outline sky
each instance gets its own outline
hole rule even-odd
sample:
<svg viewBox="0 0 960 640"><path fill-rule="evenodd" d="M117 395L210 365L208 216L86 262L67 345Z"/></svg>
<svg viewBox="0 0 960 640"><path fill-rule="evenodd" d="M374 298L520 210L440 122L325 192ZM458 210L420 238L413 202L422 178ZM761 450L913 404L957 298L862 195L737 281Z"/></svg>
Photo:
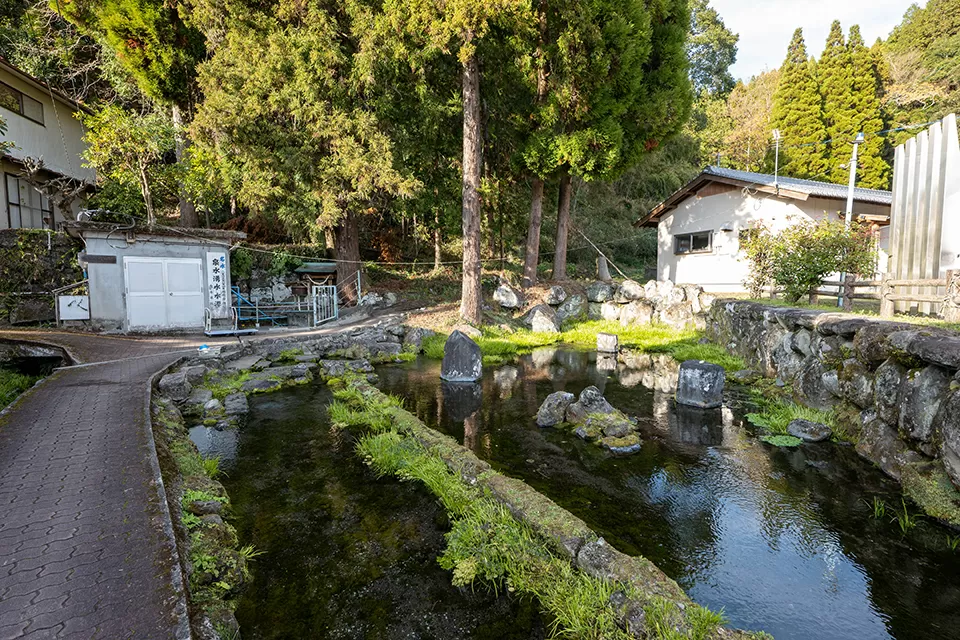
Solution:
<svg viewBox="0 0 960 640"><path fill-rule="evenodd" d="M904 13L914 0L710 0L710 5L717 10L728 28L739 35L737 63L731 69L734 77L746 80L765 70L779 67L786 55L788 45L795 29L801 26L809 54L819 57L824 47L831 22L838 18L846 34L852 24L859 24L865 41L869 46L879 37L886 38L894 26L900 23ZM919 0L919 4L924 5L925 0Z"/></svg>

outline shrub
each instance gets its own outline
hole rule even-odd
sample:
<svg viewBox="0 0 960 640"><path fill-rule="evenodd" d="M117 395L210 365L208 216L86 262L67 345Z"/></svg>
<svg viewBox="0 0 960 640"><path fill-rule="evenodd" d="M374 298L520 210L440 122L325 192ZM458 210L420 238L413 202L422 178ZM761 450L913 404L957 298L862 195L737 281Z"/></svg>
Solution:
<svg viewBox="0 0 960 640"><path fill-rule="evenodd" d="M870 274L874 273L877 257L877 240L872 225L856 221L848 228L839 220L822 219L817 221L803 221L795 223L776 233L762 226L749 229L741 236L740 247L751 264L751 272L744 284L754 297L760 297L764 287L772 283L783 289L789 301L795 301L821 285L825 277L833 273Z"/></svg>

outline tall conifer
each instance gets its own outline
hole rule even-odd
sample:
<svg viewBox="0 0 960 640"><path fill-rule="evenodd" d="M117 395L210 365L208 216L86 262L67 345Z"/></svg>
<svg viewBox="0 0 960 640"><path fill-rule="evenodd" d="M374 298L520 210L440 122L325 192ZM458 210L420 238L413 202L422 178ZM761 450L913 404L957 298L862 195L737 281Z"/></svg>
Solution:
<svg viewBox="0 0 960 640"><path fill-rule="evenodd" d="M883 123L880 94L882 85L878 72L874 52L865 46L858 25L853 25L850 30L848 45L851 60L854 109L859 121L860 130L866 133L865 143L858 148L858 186L880 189L889 189L890 168L883 158L885 138L875 133L883 129Z"/></svg>
<svg viewBox="0 0 960 640"><path fill-rule="evenodd" d="M774 98L773 120L782 137L780 165L783 169L783 175L798 177L821 177L826 167L822 142L826 137L826 131L823 123L821 98L812 61L808 60L802 29L797 29L794 34L785 60L781 68L780 79Z"/></svg>
<svg viewBox="0 0 960 640"><path fill-rule="evenodd" d="M844 165L849 163L852 142L860 130L854 97L851 51L846 45L839 20L834 22L828 35L825 48L817 66L820 89L823 101L824 122L828 137L831 141L826 148L827 173L822 177L826 180L843 184L848 179L848 169Z"/></svg>

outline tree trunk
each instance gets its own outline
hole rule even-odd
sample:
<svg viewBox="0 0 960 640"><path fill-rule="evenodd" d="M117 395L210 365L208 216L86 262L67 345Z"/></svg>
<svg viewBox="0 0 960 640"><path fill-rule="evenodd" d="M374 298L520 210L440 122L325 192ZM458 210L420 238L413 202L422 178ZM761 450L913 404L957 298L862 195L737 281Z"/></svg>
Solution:
<svg viewBox="0 0 960 640"><path fill-rule="evenodd" d="M481 269L480 250L480 223L481 211L479 190L481 173L482 149L480 102L479 62L474 54L464 63L462 79L463 85L463 169L462 204L463 254L463 272L460 314L466 322L478 326L482 323Z"/></svg>
<svg viewBox="0 0 960 640"><path fill-rule="evenodd" d="M147 176L146 167L142 162L139 167L139 177L141 190L144 200L146 209L148 225L153 226L155 223L155 214L153 206L152 197Z"/></svg>
<svg viewBox="0 0 960 640"><path fill-rule="evenodd" d="M188 158L187 146L189 142L184 133L181 110L175 104L172 108L172 117L175 134L175 151L178 164L184 163ZM180 227L193 228L199 227L199 217L195 205L188 199L183 186L179 185L178 193L180 217Z"/></svg>
<svg viewBox="0 0 960 640"><path fill-rule="evenodd" d="M434 219L435 227L433 232L434 250L434 272L439 272L442 267L441 237L440 218L439 209L435 209L435 214Z"/></svg>
<svg viewBox="0 0 960 640"><path fill-rule="evenodd" d="M349 212L343 218L334 231L334 246L337 265L337 281L344 304L356 304L358 300L357 280L360 269L360 257L358 223L356 214Z"/></svg>
<svg viewBox="0 0 960 640"><path fill-rule="evenodd" d="M571 192L571 178L568 172L564 171L560 178L559 189L555 255L553 269L553 279L557 280L566 279L567 275L567 246L570 218Z"/></svg>
<svg viewBox="0 0 960 640"><path fill-rule="evenodd" d="M539 258L539 249L542 219L542 212L544 192L544 180L535 176L532 185L531 210L528 231L526 242L522 283L523 288L534 286L537 282L537 269Z"/></svg>

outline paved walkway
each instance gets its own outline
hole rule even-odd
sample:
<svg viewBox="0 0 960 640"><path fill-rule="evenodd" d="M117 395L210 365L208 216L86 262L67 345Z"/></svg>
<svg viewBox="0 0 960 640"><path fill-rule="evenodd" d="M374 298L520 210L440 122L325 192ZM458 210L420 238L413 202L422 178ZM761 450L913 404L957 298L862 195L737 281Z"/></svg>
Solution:
<svg viewBox="0 0 960 640"><path fill-rule="evenodd" d="M28 340L63 346L76 361L102 364L61 369L26 394L0 420L0 639L31 638L173 639L190 637L182 604L182 582L156 466L149 420L149 383L153 375L198 345L235 342L236 338L213 340L202 337L112 337L59 332L0 331L0 339ZM315 335L343 330L342 326L308 332ZM375 318L349 327L375 322ZM284 335L274 332L262 338Z"/></svg>

